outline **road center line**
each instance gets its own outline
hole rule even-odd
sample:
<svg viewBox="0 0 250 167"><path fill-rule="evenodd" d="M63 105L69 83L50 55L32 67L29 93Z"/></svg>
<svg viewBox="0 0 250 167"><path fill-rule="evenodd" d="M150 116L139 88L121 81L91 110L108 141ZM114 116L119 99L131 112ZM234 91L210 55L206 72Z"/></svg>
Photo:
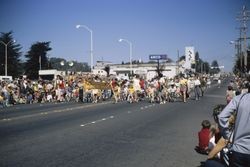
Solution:
<svg viewBox="0 0 250 167"><path fill-rule="evenodd" d="M105 118L104 118L94 121L84 124L79 125L82 127L84 127L88 125L94 124L105 121L109 119L113 119L114 117L115 116L110 116Z"/></svg>
<svg viewBox="0 0 250 167"><path fill-rule="evenodd" d="M68 112L72 112L70 111L76 110L88 108L95 106L106 105L106 104L110 104L112 102L107 102L103 103L98 103L94 105L93 104L80 106L75 107L71 108L67 108L58 110L59 109L53 110L53 109L46 112L36 113L28 115L14 117L2 119L0 119L0 122L5 122L6 120L11 121L13 121L23 119L39 116L44 115L42 116L47 115L55 113ZM45 106L47 105L40 104L40 106ZM60 104L62 103L57 103Z"/></svg>
<svg viewBox="0 0 250 167"><path fill-rule="evenodd" d="M95 124L101 122L106 121L110 119L114 119L114 116L113 115L111 116L97 120L84 124L79 125L82 127L84 127L88 125ZM152 105L151 105L140 107L141 110L147 109L148 108L153 107L156 105L154 104ZM133 112L131 111L127 111L128 114L131 114Z"/></svg>

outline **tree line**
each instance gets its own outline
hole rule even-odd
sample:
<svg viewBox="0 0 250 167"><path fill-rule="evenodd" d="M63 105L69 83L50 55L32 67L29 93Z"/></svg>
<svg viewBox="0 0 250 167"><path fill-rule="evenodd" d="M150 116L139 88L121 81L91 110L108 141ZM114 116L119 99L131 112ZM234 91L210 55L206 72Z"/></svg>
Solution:
<svg viewBox="0 0 250 167"><path fill-rule="evenodd" d="M219 62L218 64L217 60L213 60L210 66L209 62L205 61L200 58L199 52L195 52L195 59L193 63L192 62L191 67L194 71L198 73L215 74L219 73L221 71L219 66ZM180 61L185 60L185 55L184 55L179 58L179 62L182 62Z"/></svg>
<svg viewBox="0 0 250 167"><path fill-rule="evenodd" d="M40 69L43 70L51 69L55 69L65 71L90 71L90 66L86 63L80 63L76 61L68 61L62 58L58 58L52 57L50 59L47 53L53 49L50 46L50 42L36 42L32 44L28 52L24 54L25 60L21 58L23 54L21 51L22 48L21 45L14 41L13 34L12 30L11 32L3 33L2 31L0 38L1 43L0 44L0 75L5 75L6 71L6 56L7 58L7 75L16 78L20 76L26 75L29 79L38 79L39 75L38 73ZM7 55L5 54L7 49Z"/></svg>

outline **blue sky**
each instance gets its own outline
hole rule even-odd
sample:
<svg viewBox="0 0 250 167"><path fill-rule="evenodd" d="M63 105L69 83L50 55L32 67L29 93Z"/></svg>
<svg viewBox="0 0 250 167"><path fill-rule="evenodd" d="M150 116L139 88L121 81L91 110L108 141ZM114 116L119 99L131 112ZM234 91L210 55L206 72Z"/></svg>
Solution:
<svg viewBox="0 0 250 167"><path fill-rule="evenodd" d="M122 38L132 41L133 47L133 60L141 59L147 61L150 54L166 54L173 60L177 60L177 49L183 56L185 46L193 46L203 60L210 63L214 60L218 61L219 65L224 65L227 71L231 70L233 65L235 52L234 46L229 44L229 41L237 39L240 31L235 28L240 26L239 21L236 21L236 17L241 10L244 4L250 9L249 0L41 0L0 0L0 32L8 32L12 30L17 43L21 44L23 55L27 52L32 44L38 41L51 41L52 51L48 52L50 57L60 57L68 60L74 60L90 63L90 34L85 28L77 29L74 27L78 24L86 25L93 30L94 56L94 62L98 60L110 61L116 63L129 62L129 46L126 42L119 43L117 39Z"/></svg>

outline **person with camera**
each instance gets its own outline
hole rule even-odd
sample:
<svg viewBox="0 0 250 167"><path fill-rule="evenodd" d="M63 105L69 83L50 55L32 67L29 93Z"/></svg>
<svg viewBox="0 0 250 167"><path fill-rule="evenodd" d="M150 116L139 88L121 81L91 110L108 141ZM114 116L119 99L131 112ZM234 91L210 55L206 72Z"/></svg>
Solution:
<svg viewBox="0 0 250 167"><path fill-rule="evenodd" d="M234 113L235 117L233 134L232 143L231 141L232 146L231 148L232 154L230 155L229 162L229 166L232 167L250 167L250 78L248 78L247 83L246 81L244 86L248 88L248 92L243 94L241 94L233 98L230 102L223 110L219 115L218 117L220 129L223 138L227 143L230 139L231 134L230 129L229 119Z"/></svg>

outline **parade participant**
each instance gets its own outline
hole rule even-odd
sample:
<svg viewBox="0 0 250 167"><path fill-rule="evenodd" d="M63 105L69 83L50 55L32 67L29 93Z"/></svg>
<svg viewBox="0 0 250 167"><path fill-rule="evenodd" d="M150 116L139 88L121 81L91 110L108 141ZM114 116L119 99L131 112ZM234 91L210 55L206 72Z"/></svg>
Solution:
<svg viewBox="0 0 250 167"><path fill-rule="evenodd" d="M141 89L144 90L145 88L145 82L143 78L140 78L140 80L139 84Z"/></svg>
<svg viewBox="0 0 250 167"><path fill-rule="evenodd" d="M134 93L135 95L135 91L132 84L129 84L128 89L128 95L127 100L130 104L131 103L135 101L134 97L135 97Z"/></svg>
<svg viewBox="0 0 250 167"><path fill-rule="evenodd" d="M189 98L191 98L192 95L193 97L194 92L195 84L194 86L194 81L193 77L189 77L187 83L187 88L188 92L187 93Z"/></svg>
<svg viewBox="0 0 250 167"><path fill-rule="evenodd" d="M138 96L138 95L141 91L140 81L138 76L136 74L135 77L133 79L133 86L135 93L134 94L136 103L137 102L139 101Z"/></svg>
<svg viewBox="0 0 250 167"><path fill-rule="evenodd" d="M207 88L210 88L211 86L211 79L209 78L207 78L207 83L206 81Z"/></svg>
<svg viewBox="0 0 250 167"><path fill-rule="evenodd" d="M199 100L200 98L200 91L201 93L200 87L201 83L198 77L196 77L194 81L194 85L195 85L194 89L195 95L195 100Z"/></svg>
<svg viewBox="0 0 250 167"><path fill-rule="evenodd" d="M124 98L123 100L127 100L128 98L129 93L129 89L127 84L124 84L123 88Z"/></svg>
<svg viewBox="0 0 250 167"><path fill-rule="evenodd" d="M221 79L219 77L218 82L218 88L222 87L221 86Z"/></svg>
<svg viewBox="0 0 250 167"><path fill-rule="evenodd" d="M201 96L203 96L205 91L207 82L205 77L202 77L200 80L201 83L200 88L201 92Z"/></svg>
<svg viewBox="0 0 250 167"><path fill-rule="evenodd" d="M9 98L10 94L8 90L7 85L8 84L4 83L2 88L2 92L3 102L2 102L4 107L8 107L9 105Z"/></svg>
<svg viewBox="0 0 250 167"><path fill-rule="evenodd" d="M174 102L176 95L175 96L176 92L176 87L173 81L172 81L168 84L170 85L168 89L168 98L169 102Z"/></svg>
<svg viewBox="0 0 250 167"><path fill-rule="evenodd" d="M146 85L145 81L141 76L140 80L139 85L140 83L140 94L139 95L140 99L144 98L146 95L145 91L146 87Z"/></svg>
<svg viewBox="0 0 250 167"><path fill-rule="evenodd" d="M180 90L183 98L182 98L184 103L188 102L187 101L187 79L183 77L181 77L180 84Z"/></svg>
<svg viewBox="0 0 250 167"><path fill-rule="evenodd" d="M117 78L113 78L111 81L110 85L112 90L115 101L113 102L115 103L119 102L118 101L119 96L118 98L119 92L118 93L119 89L118 80Z"/></svg>
<svg viewBox="0 0 250 167"><path fill-rule="evenodd" d="M149 85L147 89L147 93L149 98L150 103L153 103L155 100L155 93L156 91L153 83L149 83Z"/></svg>
<svg viewBox="0 0 250 167"><path fill-rule="evenodd" d="M5 99L4 93L0 91L0 105L3 107L5 107L5 100L4 97Z"/></svg>

